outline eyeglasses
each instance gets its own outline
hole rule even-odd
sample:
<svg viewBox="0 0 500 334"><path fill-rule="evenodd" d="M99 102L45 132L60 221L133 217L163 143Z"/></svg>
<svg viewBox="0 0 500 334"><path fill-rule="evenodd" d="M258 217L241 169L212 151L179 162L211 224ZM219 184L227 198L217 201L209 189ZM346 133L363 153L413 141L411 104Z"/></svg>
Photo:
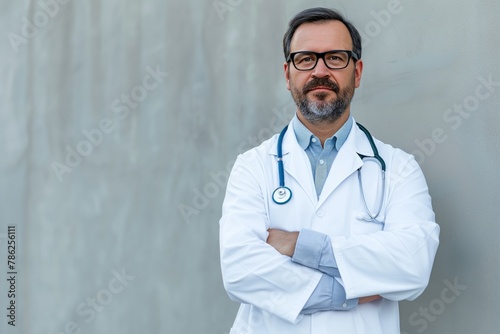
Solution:
<svg viewBox="0 0 500 334"><path fill-rule="evenodd" d="M308 51L303 51L291 53L287 59L287 63L291 61L296 69L302 71L306 71L314 69L318 62L318 59L323 59L326 66L330 69L341 69L346 68L349 64L350 59L353 58L355 62L359 59L356 53L352 51L348 50L332 50L327 52L319 53Z"/></svg>

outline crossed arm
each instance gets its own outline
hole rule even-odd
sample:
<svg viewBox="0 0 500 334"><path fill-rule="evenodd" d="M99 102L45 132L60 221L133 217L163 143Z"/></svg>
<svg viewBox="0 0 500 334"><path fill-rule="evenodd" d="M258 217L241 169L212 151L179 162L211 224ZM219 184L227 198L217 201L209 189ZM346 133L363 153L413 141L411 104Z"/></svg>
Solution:
<svg viewBox="0 0 500 334"><path fill-rule="evenodd" d="M386 210L384 231L370 235L334 236L323 244L324 248L317 247L313 252L321 251L319 262L305 260L300 256L303 250L308 251L309 246L303 248L302 239L313 231L287 232L274 229L268 230L267 220L270 214L263 205L259 180L264 178L243 156L234 164L236 172L229 179L220 225L221 265L225 289L232 300L251 305L291 323L296 323L302 314L309 314L325 310L348 310L352 304L372 301L380 295L388 301L412 300L418 297L427 285L434 258L439 242L439 227L436 223L424 177L417 163L411 158L406 161L398 161L391 171L390 187L391 201ZM325 288L318 303L312 298L321 286ZM342 269L342 281L339 280L339 268ZM254 195L241 197L242 193ZM382 276L383 280L373 279Z"/></svg>
<svg viewBox="0 0 500 334"><path fill-rule="evenodd" d="M266 242L273 247L280 253L289 257L293 257L299 235L299 232L290 232L278 229L272 229L268 229L269 235ZM377 295L362 297L358 299L358 304L361 304L371 302L377 300L381 298L381 296Z"/></svg>

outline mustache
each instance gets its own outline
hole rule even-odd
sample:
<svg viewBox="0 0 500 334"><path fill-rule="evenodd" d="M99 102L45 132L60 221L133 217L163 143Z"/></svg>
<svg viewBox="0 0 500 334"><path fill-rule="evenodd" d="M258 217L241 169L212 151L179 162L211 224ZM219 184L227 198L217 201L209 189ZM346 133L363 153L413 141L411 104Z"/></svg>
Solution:
<svg viewBox="0 0 500 334"><path fill-rule="evenodd" d="M303 90L303 94L305 94L311 90L317 87L325 87L330 89L336 93L338 94L339 92L339 87L335 82L331 81L327 78L316 78L304 85Z"/></svg>

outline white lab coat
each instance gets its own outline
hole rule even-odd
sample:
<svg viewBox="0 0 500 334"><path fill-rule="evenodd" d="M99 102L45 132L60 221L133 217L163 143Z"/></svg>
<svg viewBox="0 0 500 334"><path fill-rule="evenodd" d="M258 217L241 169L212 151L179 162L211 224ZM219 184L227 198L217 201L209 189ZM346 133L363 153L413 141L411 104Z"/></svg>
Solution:
<svg viewBox="0 0 500 334"><path fill-rule="evenodd" d="M349 135L334 161L321 194L317 199L310 163L306 154L297 142L292 125L289 126L283 141L283 155L285 174L285 183L293 192L291 200L282 206L273 203L272 194L279 182L276 158L277 135L238 157L229 178L220 226L221 265L225 289L232 300L242 303L230 334L300 333L329 334L337 333L348 334L399 334L399 318L398 301L416 299L427 286L438 244L439 227L436 223L427 186L420 168L412 156L379 141L375 140L379 152L387 164L386 187L380 218L385 222L385 226L361 220L367 216L361 197L356 170L363 165L362 171L366 200L372 212L376 211L381 190L380 166L374 162L362 161L357 153L372 157L373 153L366 137L354 122ZM348 299L379 294L384 298L377 301L360 305L351 311L331 311L305 315L299 314L321 278L321 272L295 263L266 243L269 227L298 232L303 228L319 231L329 236Z"/></svg>

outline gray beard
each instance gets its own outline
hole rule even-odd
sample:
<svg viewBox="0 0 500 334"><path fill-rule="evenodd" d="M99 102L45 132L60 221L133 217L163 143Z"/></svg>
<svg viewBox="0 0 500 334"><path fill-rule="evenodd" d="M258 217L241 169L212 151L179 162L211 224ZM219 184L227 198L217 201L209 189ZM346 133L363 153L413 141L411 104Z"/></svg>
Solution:
<svg viewBox="0 0 500 334"><path fill-rule="evenodd" d="M305 97L298 102L297 106L299 110L306 120L312 123L318 123L325 122L332 123L339 119L344 113L347 109L350 103L351 99L347 96L343 94L338 96L338 98L333 101L327 102L321 101L315 102L307 100ZM320 100L322 98L319 96Z"/></svg>
<svg viewBox="0 0 500 334"><path fill-rule="evenodd" d="M354 91L346 90L348 91L340 91L336 99L329 102L324 101L326 96L323 94L316 95L319 100L318 102L309 101L303 94L301 99L297 102L297 106L301 114L311 123L319 123L324 122L333 123L341 117L350 105Z"/></svg>
<svg viewBox="0 0 500 334"><path fill-rule="evenodd" d="M344 89L340 89L336 83L331 81L327 78L316 78L307 84L300 90L292 87L292 96L299 110L305 119L314 124L322 123L323 122L332 123L339 119L345 112L347 110L354 95L355 87L355 78L353 73L351 81ZM337 95L335 99L328 101L325 98L329 95L321 92L315 94L315 99L318 101L312 101L307 99L306 95L308 91L319 86L323 86L331 88Z"/></svg>

